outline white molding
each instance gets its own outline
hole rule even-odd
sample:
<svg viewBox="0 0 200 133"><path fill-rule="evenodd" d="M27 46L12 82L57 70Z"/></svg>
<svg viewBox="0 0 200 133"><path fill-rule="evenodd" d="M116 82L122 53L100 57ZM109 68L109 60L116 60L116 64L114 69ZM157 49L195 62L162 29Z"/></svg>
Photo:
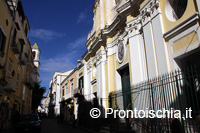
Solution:
<svg viewBox="0 0 200 133"><path fill-rule="evenodd" d="M198 13L195 13L187 19L176 26L168 31L169 32L164 33L163 37L167 40L169 40L175 36L186 30L190 27L191 27L197 23L199 19Z"/></svg>
<svg viewBox="0 0 200 133"><path fill-rule="evenodd" d="M144 27L148 22L149 22L160 13L161 13L161 11L159 7L159 1L157 0L150 0L146 3L145 3L143 7L141 7L139 11L140 11L140 15L142 16L142 21Z"/></svg>
<svg viewBox="0 0 200 133"><path fill-rule="evenodd" d="M91 72L91 61L89 61L86 66L87 66L87 73Z"/></svg>
<svg viewBox="0 0 200 133"><path fill-rule="evenodd" d="M200 32L199 25L197 24L193 26L184 31L170 39L169 42L168 46L170 61L171 65L171 69L173 70L178 68L178 66L174 59L184 55L193 50L198 48L200 45ZM192 33L192 32L196 33L198 37L198 42L194 43L195 44L190 44L190 45L178 51L174 52L173 51L173 46L174 42L175 42L184 37Z"/></svg>

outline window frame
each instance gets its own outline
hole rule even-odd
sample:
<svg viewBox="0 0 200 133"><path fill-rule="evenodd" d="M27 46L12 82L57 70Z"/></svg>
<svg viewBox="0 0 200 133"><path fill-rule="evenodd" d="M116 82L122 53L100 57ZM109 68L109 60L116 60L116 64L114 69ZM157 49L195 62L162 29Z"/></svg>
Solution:
<svg viewBox="0 0 200 133"><path fill-rule="evenodd" d="M6 37L2 29L1 28L0 26L0 55L2 56L4 52L6 43Z"/></svg>

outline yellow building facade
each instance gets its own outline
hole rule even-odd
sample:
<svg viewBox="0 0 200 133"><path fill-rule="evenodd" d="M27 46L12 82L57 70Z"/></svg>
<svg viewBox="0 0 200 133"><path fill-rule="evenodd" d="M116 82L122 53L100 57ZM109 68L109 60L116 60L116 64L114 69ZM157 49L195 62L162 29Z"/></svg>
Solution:
<svg viewBox="0 0 200 133"><path fill-rule="evenodd" d="M28 32L30 29L29 25L28 20L24 13L23 8L21 1L12 1L0 0L0 13L1 17L0 22L0 69L0 111L1 123L0 128L10 128L13 120L13 117L17 110L21 114L27 114L31 113L32 93L33 81L35 81L34 74L36 70L34 63L34 55L32 51L32 48L28 39Z"/></svg>
<svg viewBox="0 0 200 133"><path fill-rule="evenodd" d="M200 41L199 18L199 1L181 0L140 0L134 1L128 0L95 0L93 8L94 16L93 20L94 24L92 29L88 36L86 45L87 49L86 53L82 56L84 65L84 88L85 86L84 94L87 100L90 100L96 97L98 98L100 103L105 107L109 107L109 101L108 103L109 94L116 93L120 91L131 92L131 86L164 74L174 70L183 68L186 65L198 63L198 59L200 56L199 47ZM126 94L122 97L117 99L118 105L120 109L126 109L131 105L133 108L139 106L133 101L137 96Z"/></svg>

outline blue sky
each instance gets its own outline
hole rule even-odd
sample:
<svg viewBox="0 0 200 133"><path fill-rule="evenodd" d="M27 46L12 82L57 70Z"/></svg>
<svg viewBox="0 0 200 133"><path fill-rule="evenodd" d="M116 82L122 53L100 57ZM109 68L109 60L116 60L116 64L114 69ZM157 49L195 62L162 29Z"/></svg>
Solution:
<svg viewBox="0 0 200 133"><path fill-rule="evenodd" d="M41 54L40 79L42 82L42 86L49 88L49 83L55 71L64 72L72 69L76 67L78 58L79 60L86 50L85 44L87 40L87 34L91 31L93 24L93 16L92 7L94 0L57 0L59 1L51 0L22 0L23 5L25 14L28 18L31 30L29 32L29 38L32 46L36 41L41 50Z"/></svg>

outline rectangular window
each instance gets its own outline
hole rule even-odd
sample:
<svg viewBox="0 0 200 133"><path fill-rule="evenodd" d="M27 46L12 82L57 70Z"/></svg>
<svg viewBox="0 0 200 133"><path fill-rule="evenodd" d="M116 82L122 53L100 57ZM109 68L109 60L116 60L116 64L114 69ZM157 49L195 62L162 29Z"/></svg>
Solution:
<svg viewBox="0 0 200 133"><path fill-rule="evenodd" d="M7 75L9 77L8 80L9 81L10 81L12 68L12 64L13 63L9 62Z"/></svg>
<svg viewBox="0 0 200 133"><path fill-rule="evenodd" d="M26 23L25 30L25 34L27 37L28 34L28 30L27 25Z"/></svg>
<svg viewBox="0 0 200 133"><path fill-rule="evenodd" d="M73 95L73 79L71 82L71 95Z"/></svg>
<svg viewBox="0 0 200 133"><path fill-rule="evenodd" d="M17 30L15 28L14 31L13 36L12 40L13 38L12 42L12 46L16 45L15 42L16 44L15 40L16 41Z"/></svg>
<svg viewBox="0 0 200 133"><path fill-rule="evenodd" d="M68 94L68 85L66 85L66 94Z"/></svg>
<svg viewBox="0 0 200 133"><path fill-rule="evenodd" d="M4 52L6 40L6 38L4 34L0 28L0 56L2 52L3 54Z"/></svg>
<svg viewBox="0 0 200 133"><path fill-rule="evenodd" d="M20 41L20 56L22 56L23 50L23 45Z"/></svg>
<svg viewBox="0 0 200 133"><path fill-rule="evenodd" d="M64 96L64 90L63 88L62 96Z"/></svg>
<svg viewBox="0 0 200 133"><path fill-rule="evenodd" d="M83 75L80 79L79 77L79 89L81 94L82 94L82 90L84 86L83 77Z"/></svg>
<svg viewBox="0 0 200 133"><path fill-rule="evenodd" d="M29 62L30 56L29 57L30 53L30 50L28 50L27 61L28 62Z"/></svg>
<svg viewBox="0 0 200 133"><path fill-rule="evenodd" d="M83 87L83 77L79 78L79 89L82 89Z"/></svg>
<svg viewBox="0 0 200 133"><path fill-rule="evenodd" d="M15 88L18 88L19 84L19 72L17 75L17 87Z"/></svg>

